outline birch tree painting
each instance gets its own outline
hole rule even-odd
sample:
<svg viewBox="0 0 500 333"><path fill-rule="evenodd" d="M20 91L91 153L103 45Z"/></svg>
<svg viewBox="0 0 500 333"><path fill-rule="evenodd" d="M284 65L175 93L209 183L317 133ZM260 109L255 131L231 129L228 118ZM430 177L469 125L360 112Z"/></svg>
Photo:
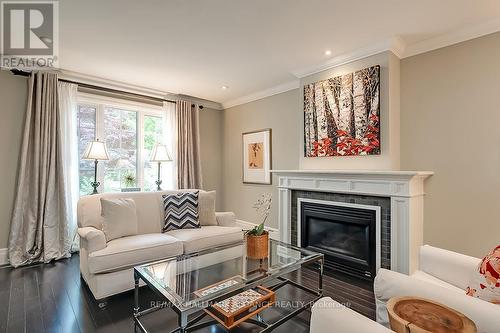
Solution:
<svg viewBox="0 0 500 333"><path fill-rule="evenodd" d="M380 66L374 66L356 72L305 85L304 90L304 117L305 157L334 156L372 155L380 154Z"/></svg>

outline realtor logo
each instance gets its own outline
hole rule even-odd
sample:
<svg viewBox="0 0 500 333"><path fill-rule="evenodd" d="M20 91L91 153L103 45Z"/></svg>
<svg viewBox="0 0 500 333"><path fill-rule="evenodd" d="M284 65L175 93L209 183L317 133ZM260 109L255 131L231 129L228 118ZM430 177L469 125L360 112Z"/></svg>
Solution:
<svg viewBox="0 0 500 333"><path fill-rule="evenodd" d="M57 67L58 43L58 1L1 1L1 47L0 51L2 68L8 69L12 68L27 69L39 69Z"/></svg>

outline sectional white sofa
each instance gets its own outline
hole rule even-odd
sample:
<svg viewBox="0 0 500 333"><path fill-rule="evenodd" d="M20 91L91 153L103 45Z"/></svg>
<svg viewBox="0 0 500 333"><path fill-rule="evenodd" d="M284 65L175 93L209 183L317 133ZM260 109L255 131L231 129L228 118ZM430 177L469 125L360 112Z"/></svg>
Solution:
<svg viewBox="0 0 500 333"><path fill-rule="evenodd" d="M97 194L83 197L78 201L78 233L80 237L80 273L97 301L134 288L133 267L137 265L179 255L237 242L243 240L243 229L237 225L235 216L232 212L216 213L217 225L203 226L198 229L173 230L165 233L161 233L163 217L162 195L174 193L178 191L165 191L161 192L138 192ZM138 219L138 234L111 240L107 243L102 227L101 206L100 197L109 199L118 198L130 198L134 200Z"/></svg>

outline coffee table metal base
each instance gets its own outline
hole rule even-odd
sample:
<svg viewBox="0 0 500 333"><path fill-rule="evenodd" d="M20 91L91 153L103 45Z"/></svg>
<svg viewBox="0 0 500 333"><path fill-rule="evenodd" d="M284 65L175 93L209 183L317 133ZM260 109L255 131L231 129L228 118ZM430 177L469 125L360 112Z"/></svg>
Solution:
<svg viewBox="0 0 500 333"><path fill-rule="evenodd" d="M309 288L289 279L282 277L277 277L278 282L267 289L274 291L288 285L295 287L315 296L313 300L303 304L290 313L273 323L268 323L264 321L260 314L256 316L256 320L252 318L245 321L246 322L261 327L260 333L270 332L287 321L291 319L310 307L323 296L323 259L317 260L318 282L318 289L316 290ZM218 324L220 324L214 319L200 323L199 322L208 315L206 311L191 320L188 320L189 313L181 311L174 306L170 306L178 315L179 327L172 331L172 333L177 332L184 333L193 332L206 327ZM141 321L140 318L146 315L168 307L159 305L140 311L139 304L139 298L140 276L134 273L135 284L134 301L134 311L133 316L135 324L135 331L139 330L145 333L147 333L147 330Z"/></svg>

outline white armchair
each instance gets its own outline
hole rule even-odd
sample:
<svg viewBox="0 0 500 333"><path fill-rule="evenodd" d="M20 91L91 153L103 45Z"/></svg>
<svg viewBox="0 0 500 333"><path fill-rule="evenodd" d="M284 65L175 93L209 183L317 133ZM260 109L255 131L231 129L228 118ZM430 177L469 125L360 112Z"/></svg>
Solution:
<svg viewBox="0 0 500 333"><path fill-rule="evenodd" d="M500 324L500 306L475 298L466 295L465 290L472 274L480 261L480 259L426 245L420 248L420 259L419 270L409 276L392 271L380 269L375 279L374 288L377 311L377 322L389 327L389 323L386 304L390 298L401 296L418 296L442 303L465 314L475 323L480 333L490 333L499 332Z"/></svg>

